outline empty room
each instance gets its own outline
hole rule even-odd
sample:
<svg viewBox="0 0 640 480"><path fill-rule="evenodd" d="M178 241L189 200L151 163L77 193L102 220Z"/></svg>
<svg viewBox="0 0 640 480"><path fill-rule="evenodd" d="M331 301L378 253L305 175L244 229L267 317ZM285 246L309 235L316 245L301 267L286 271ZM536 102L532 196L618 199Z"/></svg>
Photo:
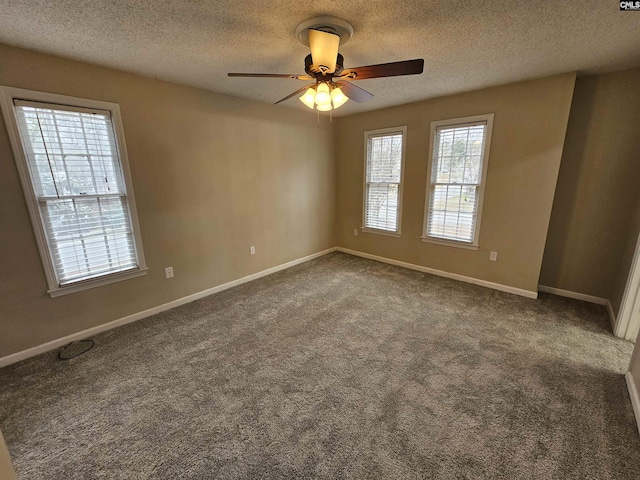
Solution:
<svg viewBox="0 0 640 480"><path fill-rule="evenodd" d="M640 479L640 289L640 2L632 1L271 1L0 1L0 480L71 479Z"/></svg>

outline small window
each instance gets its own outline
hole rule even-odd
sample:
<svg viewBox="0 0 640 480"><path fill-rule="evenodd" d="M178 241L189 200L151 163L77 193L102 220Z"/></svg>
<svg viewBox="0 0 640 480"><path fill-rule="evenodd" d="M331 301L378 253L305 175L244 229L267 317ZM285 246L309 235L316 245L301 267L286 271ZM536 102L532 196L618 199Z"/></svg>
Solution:
<svg viewBox="0 0 640 480"><path fill-rule="evenodd" d="M15 155L46 272L51 296L55 296L142 274L146 270L124 148L124 142L117 105L2 87L3 109L11 137Z"/></svg>
<svg viewBox="0 0 640 480"><path fill-rule="evenodd" d="M388 234L396 236L400 235L401 202L402 196L402 181L405 146L406 127L398 127L365 132L365 148L366 152L365 165L365 177L363 221L363 231Z"/></svg>
<svg viewBox="0 0 640 480"><path fill-rule="evenodd" d="M427 187L423 240L436 243L445 243L477 249L478 244L481 215L489 154L489 148L493 119L493 114L484 115L451 120L433 122L431 127L430 176Z"/></svg>

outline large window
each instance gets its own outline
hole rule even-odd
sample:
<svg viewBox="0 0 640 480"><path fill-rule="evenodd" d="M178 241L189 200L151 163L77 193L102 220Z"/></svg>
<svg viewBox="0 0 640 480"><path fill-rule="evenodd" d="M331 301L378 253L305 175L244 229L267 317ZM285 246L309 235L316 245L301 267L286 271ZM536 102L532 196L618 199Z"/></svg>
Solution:
<svg viewBox="0 0 640 480"><path fill-rule="evenodd" d="M405 146L406 127L398 127L365 132L365 149L366 153L365 164L364 208L363 213L363 231L369 231L377 233L384 233L396 236L400 234L401 201L402 197L402 175Z"/></svg>
<svg viewBox="0 0 640 480"><path fill-rule="evenodd" d="M46 272L50 295L55 296L142 274L146 270L135 212L135 208L124 148L124 139L117 105L2 87L3 110Z"/></svg>
<svg viewBox="0 0 640 480"><path fill-rule="evenodd" d="M477 249L479 237L480 223L489 153L489 148L493 119L493 114L433 122L431 127L430 172L427 190L423 240L436 243L445 243Z"/></svg>

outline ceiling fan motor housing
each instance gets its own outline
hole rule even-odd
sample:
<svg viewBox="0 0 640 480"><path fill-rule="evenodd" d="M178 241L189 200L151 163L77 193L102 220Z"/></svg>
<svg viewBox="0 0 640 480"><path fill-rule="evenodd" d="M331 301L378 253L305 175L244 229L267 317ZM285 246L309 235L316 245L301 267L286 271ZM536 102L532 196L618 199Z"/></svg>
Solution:
<svg viewBox="0 0 640 480"><path fill-rule="evenodd" d="M305 58L305 72L309 75L320 79L323 77L331 77L340 75L344 68L344 59L342 55L338 53L337 58L335 71L328 75L327 75L321 70L315 67L313 64L312 56L308 54Z"/></svg>

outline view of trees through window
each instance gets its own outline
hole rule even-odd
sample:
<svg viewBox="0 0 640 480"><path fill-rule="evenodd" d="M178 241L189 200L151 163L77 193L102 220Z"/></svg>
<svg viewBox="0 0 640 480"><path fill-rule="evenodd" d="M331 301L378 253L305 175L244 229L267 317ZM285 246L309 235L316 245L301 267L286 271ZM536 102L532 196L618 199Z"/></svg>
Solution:
<svg viewBox="0 0 640 480"><path fill-rule="evenodd" d="M403 136L401 132L385 135L373 135L368 138L367 147L367 163L365 217L365 227L394 232L398 231L399 190L401 178L402 154L402 148Z"/></svg>
<svg viewBox="0 0 640 480"><path fill-rule="evenodd" d="M30 174L40 209L58 279L61 285L75 281L134 268L136 264L133 237L126 199L126 194L109 112L103 114L63 110L25 105L16 107L20 132L27 156Z"/></svg>
<svg viewBox="0 0 640 480"><path fill-rule="evenodd" d="M434 145L431 181L430 206L427 230L428 236L467 242L473 241L479 194L479 189L482 178L482 162L484 147L486 124L465 126L441 127L436 129Z"/></svg>

